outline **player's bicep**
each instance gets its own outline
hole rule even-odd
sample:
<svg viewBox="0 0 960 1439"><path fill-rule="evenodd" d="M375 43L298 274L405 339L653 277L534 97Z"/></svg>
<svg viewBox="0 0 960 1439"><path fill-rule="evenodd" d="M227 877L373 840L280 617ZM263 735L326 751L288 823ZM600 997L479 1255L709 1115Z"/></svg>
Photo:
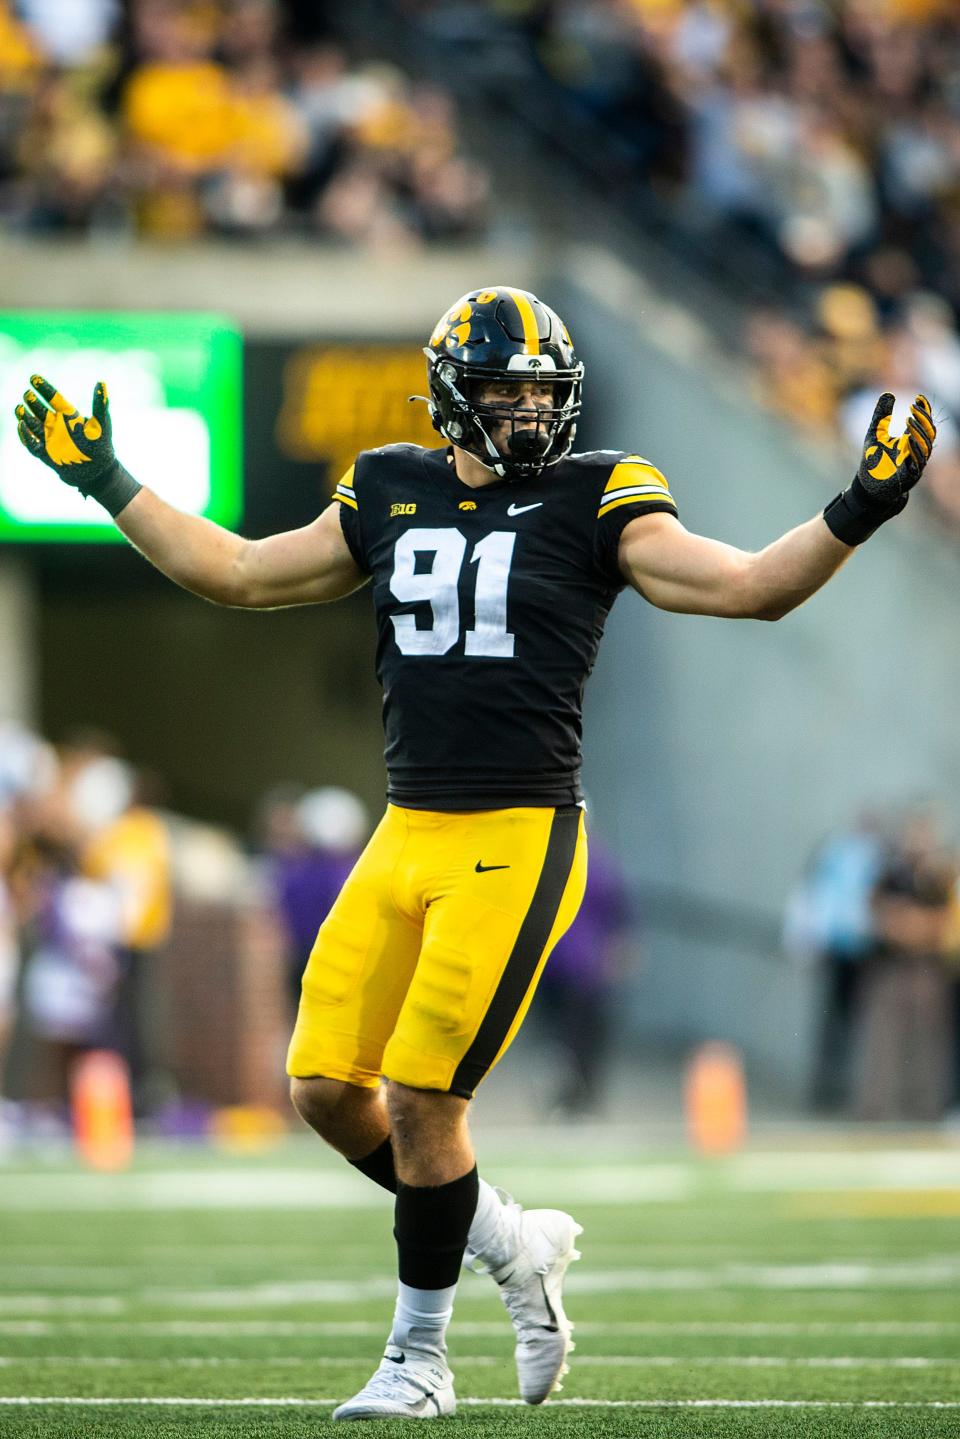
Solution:
<svg viewBox="0 0 960 1439"><path fill-rule="evenodd" d="M658 608L676 612L731 616L743 613L744 591L748 571L749 555L722 542L687 531L676 517L665 512L633 519L624 528L619 541L618 562L623 579Z"/></svg>
<svg viewBox="0 0 960 1439"><path fill-rule="evenodd" d="M309 526L250 542L244 555L243 580L244 604L252 608L267 608L317 603L342 597L360 587L368 577L357 563L346 540L341 523L339 503L332 503Z"/></svg>

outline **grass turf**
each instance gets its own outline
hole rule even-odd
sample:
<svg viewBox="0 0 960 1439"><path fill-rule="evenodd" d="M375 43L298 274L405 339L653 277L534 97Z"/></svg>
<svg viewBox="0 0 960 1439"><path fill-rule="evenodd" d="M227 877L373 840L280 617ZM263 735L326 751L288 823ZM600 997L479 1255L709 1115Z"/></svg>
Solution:
<svg viewBox="0 0 960 1439"><path fill-rule="evenodd" d="M511 1330L488 1279L464 1275L449 1343L462 1410L441 1426L445 1435L575 1439L677 1436L960 1436L960 1258L956 1242L960 1197L960 1156L948 1150L766 1155L716 1165L675 1156L644 1161L571 1146L561 1153L490 1156L483 1170L534 1203L556 1202L572 1208L584 1225L583 1260L570 1274L568 1309L578 1325L576 1355L559 1402L537 1410L490 1403L515 1396ZM0 1434L50 1439L188 1435L312 1439L345 1432L330 1422L331 1405L359 1389L375 1365L390 1321L393 1257L389 1200L343 1170L317 1146L295 1141L259 1159L144 1150L132 1175L83 1175L71 1164L14 1163L0 1171ZM367 1439L407 1432L395 1423L366 1423Z"/></svg>

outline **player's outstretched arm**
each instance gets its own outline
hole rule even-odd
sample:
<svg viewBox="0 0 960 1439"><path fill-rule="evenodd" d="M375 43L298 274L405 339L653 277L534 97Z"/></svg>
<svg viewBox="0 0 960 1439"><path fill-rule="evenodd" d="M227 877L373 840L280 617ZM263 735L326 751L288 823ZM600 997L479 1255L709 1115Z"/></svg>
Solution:
<svg viewBox="0 0 960 1439"><path fill-rule="evenodd" d="M101 381L95 386L91 417L86 418L47 381L35 375L16 412L20 440L30 452L54 470L60 479L103 504L127 538L161 571L184 588L220 604L250 608L267 608L319 602L344 596L364 583L366 576L356 566L342 533L336 505L329 507L308 527L256 541L247 540L208 520L179 511L131 477L114 455L107 390Z"/></svg>
<svg viewBox="0 0 960 1439"><path fill-rule="evenodd" d="M619 547L619 565L625 579L656 606L673 611L740 618L779 619L801 604L830 579L857 546L886 521L901 512L932 451L936 430L925 396L916 397L905 434L891 438L888 427L895 397L885 393L878 402L864 445L860 466L850 486L824 509L824 513L784 535L755 554L686 531L673 515L659 513L631 521L624 529Z"/></svg>

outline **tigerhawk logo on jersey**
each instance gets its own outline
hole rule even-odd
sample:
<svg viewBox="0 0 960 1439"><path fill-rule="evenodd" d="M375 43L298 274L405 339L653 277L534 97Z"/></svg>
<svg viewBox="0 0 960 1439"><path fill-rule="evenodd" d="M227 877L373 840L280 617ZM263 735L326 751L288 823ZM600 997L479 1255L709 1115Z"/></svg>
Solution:
<svg viewBox="0 0 960 1439"><path fill-rule="evenodd" d="M462 511L473 511L477 509L477 503L471 500L460 501L458 508Z"/></svg>
<svg viewBox="0 0 960 1439"><path fill-rule="evenodd" d="M415 514L417 508L416 503L393 503L390 508L390 518Z"/></svg>

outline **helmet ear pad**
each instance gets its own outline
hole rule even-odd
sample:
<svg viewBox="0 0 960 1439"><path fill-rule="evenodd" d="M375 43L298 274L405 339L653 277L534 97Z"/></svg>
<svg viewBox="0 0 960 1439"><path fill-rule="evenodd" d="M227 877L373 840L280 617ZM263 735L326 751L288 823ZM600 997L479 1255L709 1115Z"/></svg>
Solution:
<svg viewBox="0 0 960 1439"><path fill-rule="evenodd" d="M472 438L470 433L473 423L471 407L460 387L461 379L456 365L448 359L437 360L431 349L426 349L430 398L430 413L435 428L446 438L465 449Z"/></svg>

